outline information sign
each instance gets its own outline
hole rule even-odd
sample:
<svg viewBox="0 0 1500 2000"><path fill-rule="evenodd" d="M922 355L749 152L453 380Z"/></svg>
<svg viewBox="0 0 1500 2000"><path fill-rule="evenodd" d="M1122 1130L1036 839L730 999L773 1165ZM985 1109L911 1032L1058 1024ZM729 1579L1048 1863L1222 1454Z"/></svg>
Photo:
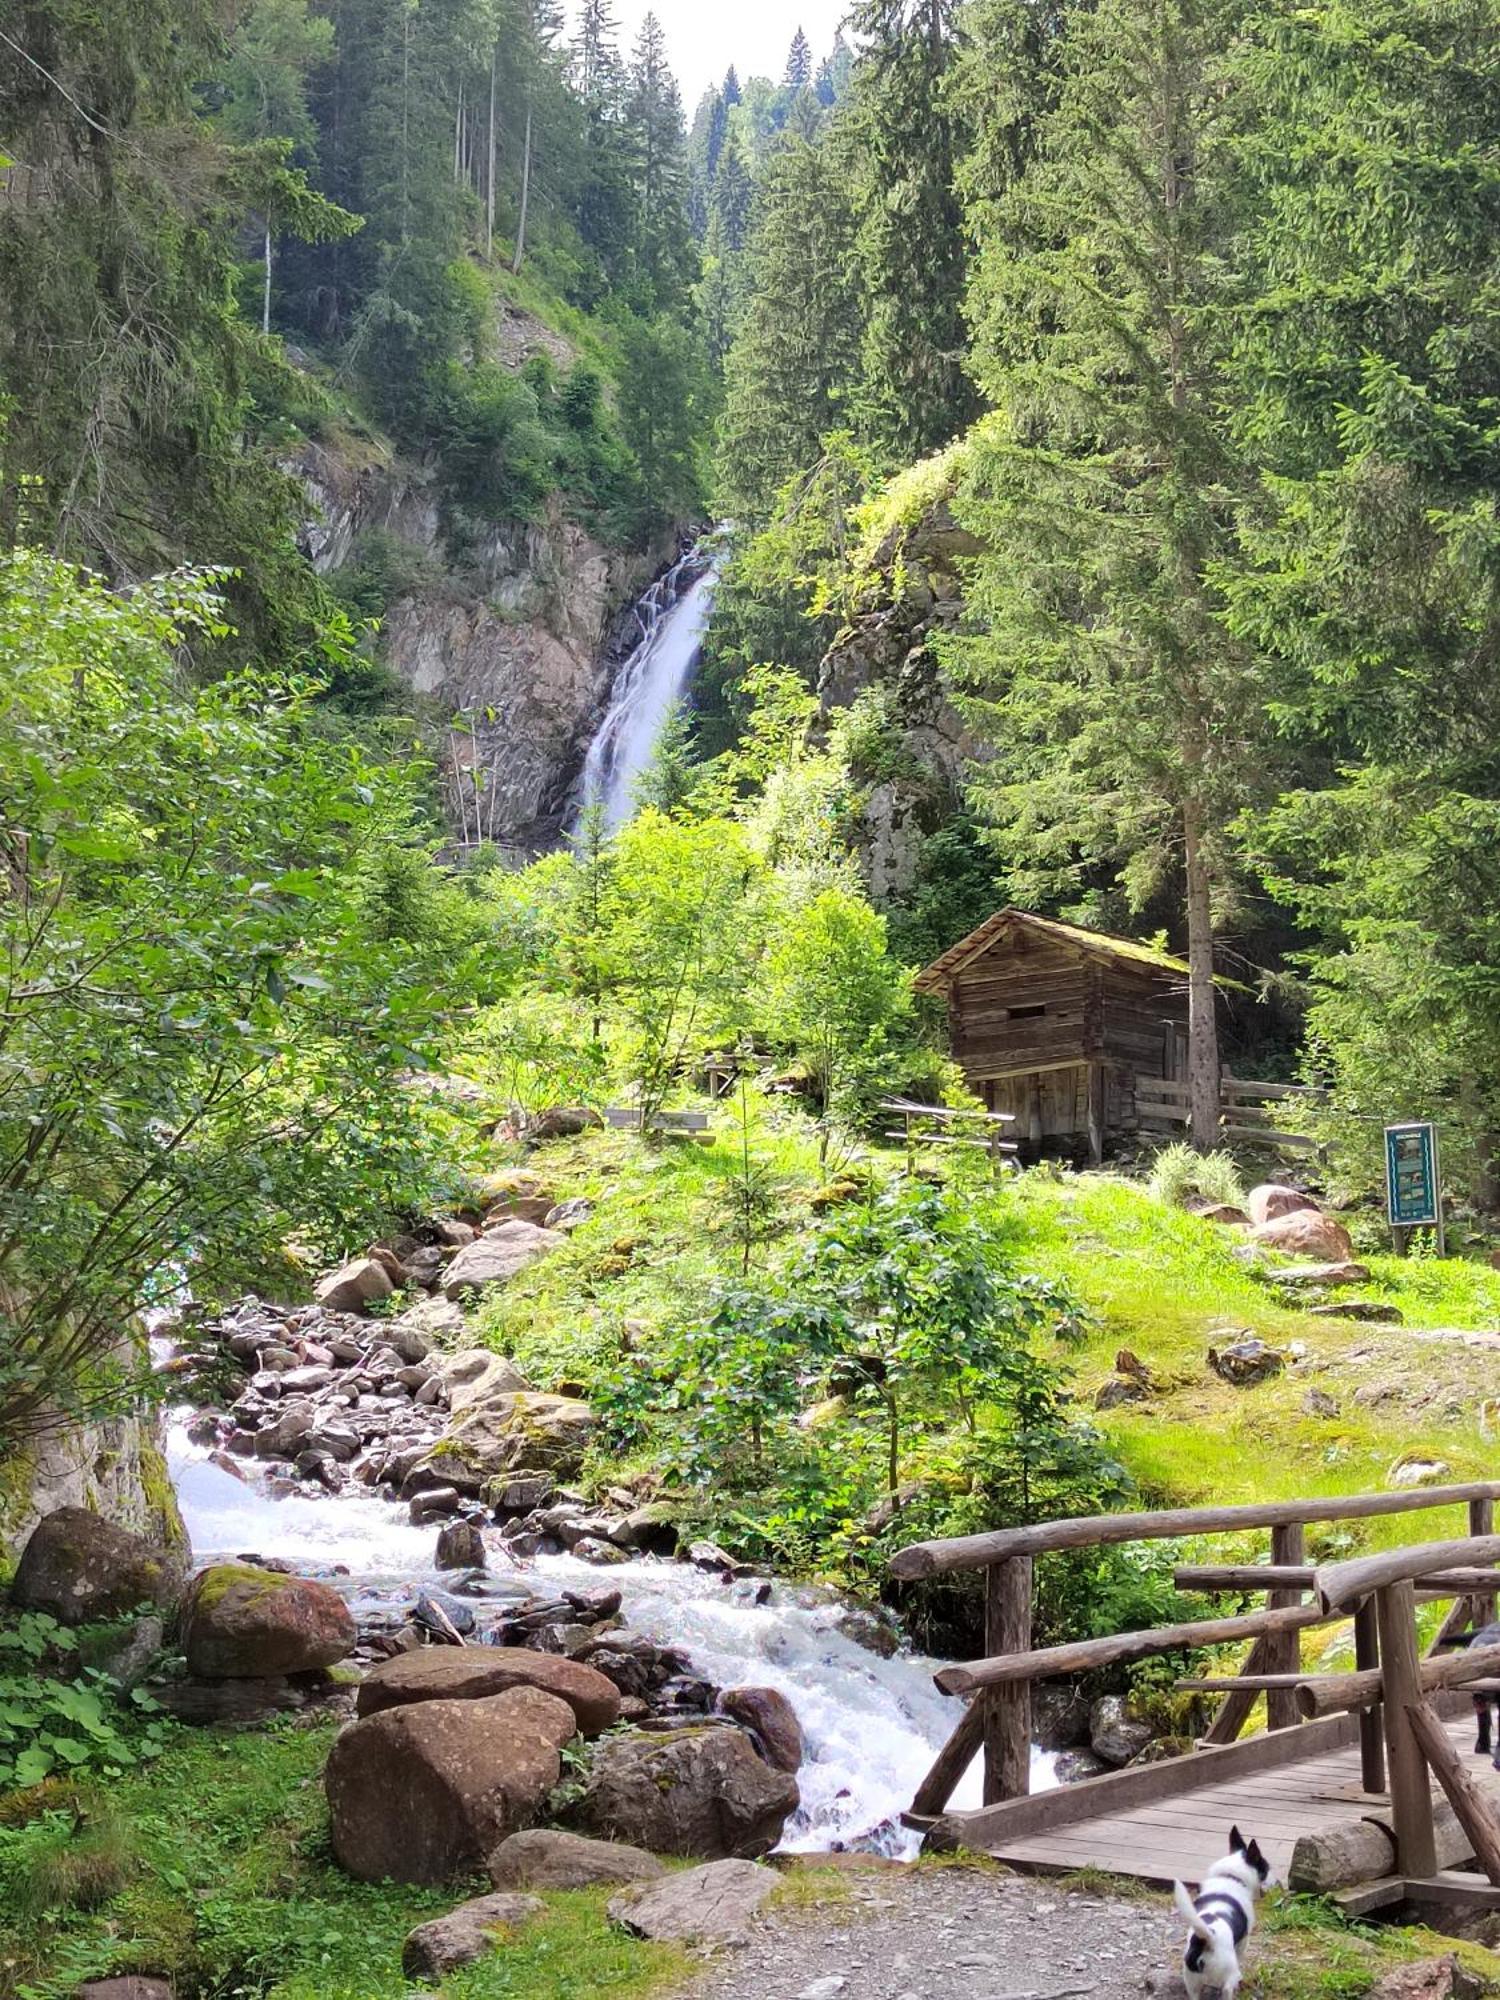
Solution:
<svg viewBox="0 0 1500 2000"><path fill-rule="evenodd" d="M1385 1131L1388 1220L1393 1228L1441 1227L1441 1214L1436 1127L1428 1121L1387 1127Z"/></svg>

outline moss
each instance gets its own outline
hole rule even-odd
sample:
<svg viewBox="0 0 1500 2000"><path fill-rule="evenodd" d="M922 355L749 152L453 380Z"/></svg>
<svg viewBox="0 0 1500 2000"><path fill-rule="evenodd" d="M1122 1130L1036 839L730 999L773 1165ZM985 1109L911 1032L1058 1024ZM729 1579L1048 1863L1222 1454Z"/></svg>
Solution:
<svg viewBox="0 0 1500 2000"><path fill-rule="evenodd" d="M293 1579L248 1564L225 1563L215 1565L201 1573L193 1589L192 1602L194 1610L210 1610L233 1590L244 1588L246 1602L254 1602L263 1597L274 1594L287 1586Z"/></svg>
<svg viewBox="0 0 1500 2000"><path fill-rule="evenodd" d="M175 1556L191 1557L191 1545L164 1454L155 1443L143 1439L139 1456L139 1483L148 1513L147 1534Z"/></svg>

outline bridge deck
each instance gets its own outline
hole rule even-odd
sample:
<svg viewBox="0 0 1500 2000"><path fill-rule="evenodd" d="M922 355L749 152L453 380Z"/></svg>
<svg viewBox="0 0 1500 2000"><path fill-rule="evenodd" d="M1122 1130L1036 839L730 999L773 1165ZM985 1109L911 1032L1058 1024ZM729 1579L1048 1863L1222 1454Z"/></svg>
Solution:
<svg viewBox="0 0 1500 2000"><path fill-rule="evenodd" d="M1047 1831L1045 1827L983 1844L999 1860L1024 1871L1071 1872L1089 1867L1163 1886L1176 1879L1197 1882L1212 1862L1226 1851L1229 1828L1237 1823L1246 1837L1256 1837L1279 1875L1283 1878L1298 1836L1388 1804L1387 1796L1363 1792L1357 1744L1259 1772L1248 1771L1141 1806L1117 1809ZM1500 1807L1500 1777L1486 1760L1472 1756L1474 1725L1471 1712L1448 1719L1447 1730L1479 1785Z"/></svg>

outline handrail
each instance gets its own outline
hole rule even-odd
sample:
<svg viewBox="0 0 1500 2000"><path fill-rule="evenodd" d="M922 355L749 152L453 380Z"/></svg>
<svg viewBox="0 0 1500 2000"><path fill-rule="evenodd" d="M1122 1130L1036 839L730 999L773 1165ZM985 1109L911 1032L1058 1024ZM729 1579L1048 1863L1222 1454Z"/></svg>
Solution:
<svg viewBox="0 0 1500 2000"><path fill-rule="evenodd" d="M1413 1581L1440 1570L1462 1564L1491 1564L1500 1558L1500 1534L1461 1540L1420 1544L1319 1567L1313 1590L1325 1611L1349 1610L1362 1597L1393 1583Z"/></svg>
<svg viewBox="0 0 1500 2000"><path fill-rule="evenodd" d="M966 1569L985 1568L1013 1557L1138 1540L1187 1538L1247 1529L1380 1516L1441 1507L1468 1501L1500 1501L1500 1481L1476 1481L1453 1485L1371 1494L1079 1517L909 1545L893 1554L888 1566L892 1577L908 1581Z"/></svg>

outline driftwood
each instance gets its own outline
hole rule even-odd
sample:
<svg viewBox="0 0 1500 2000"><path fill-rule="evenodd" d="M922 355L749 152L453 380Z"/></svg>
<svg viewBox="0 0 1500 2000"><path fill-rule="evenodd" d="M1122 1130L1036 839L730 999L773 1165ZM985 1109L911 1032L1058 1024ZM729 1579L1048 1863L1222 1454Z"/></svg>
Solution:
<svg viewBox="0 0 1500 2000"><path fill-rule="evenodd" d="M1359 1818L1344 1819L1299 1837L1294 1847L1287 1873L1287 1886L1297 1893L1323 1893L1372 1881L1398 1872L1394 1832L1388 1811ZM1441 1806L1434 1811L1434 1836L1440 1868L1454 1866L1470 1857L1471 1849L1468 1837L1451 1807Z"/></svg>
<svg viewBox="0 0 1500 2000"><path fill-rule="evenodd" d="M1297 1706L1302 1717L1309 1720L1334 1713L1367 1707L1380 1699L1382 1691L1382 1669L1376 1668L1344 1674L1304 1677L1296 1688ZM1423 1658L1419 1664L1420 1685L1423 1692L1464 1685L1500 1674L1500 1645Z"/></svg>
<svg viewBox="0 0 1500 2000"><path fill-rule="evenodd" d="M1314 1522L1384 1516L1500 1497L1500 1482L1470 1482L1464 1484L1353 1496L1114 1514L1057 1521L911 1545L891 1558L890 1574L901 1580L913 1580L949 1571L983 1567L1013 1556L1148 1539L1171 1539ZM1491 1553L1480 1553L1470 1544L1458 1544L1470 1561L1500 1561L1499 1541Z"/></svg>

